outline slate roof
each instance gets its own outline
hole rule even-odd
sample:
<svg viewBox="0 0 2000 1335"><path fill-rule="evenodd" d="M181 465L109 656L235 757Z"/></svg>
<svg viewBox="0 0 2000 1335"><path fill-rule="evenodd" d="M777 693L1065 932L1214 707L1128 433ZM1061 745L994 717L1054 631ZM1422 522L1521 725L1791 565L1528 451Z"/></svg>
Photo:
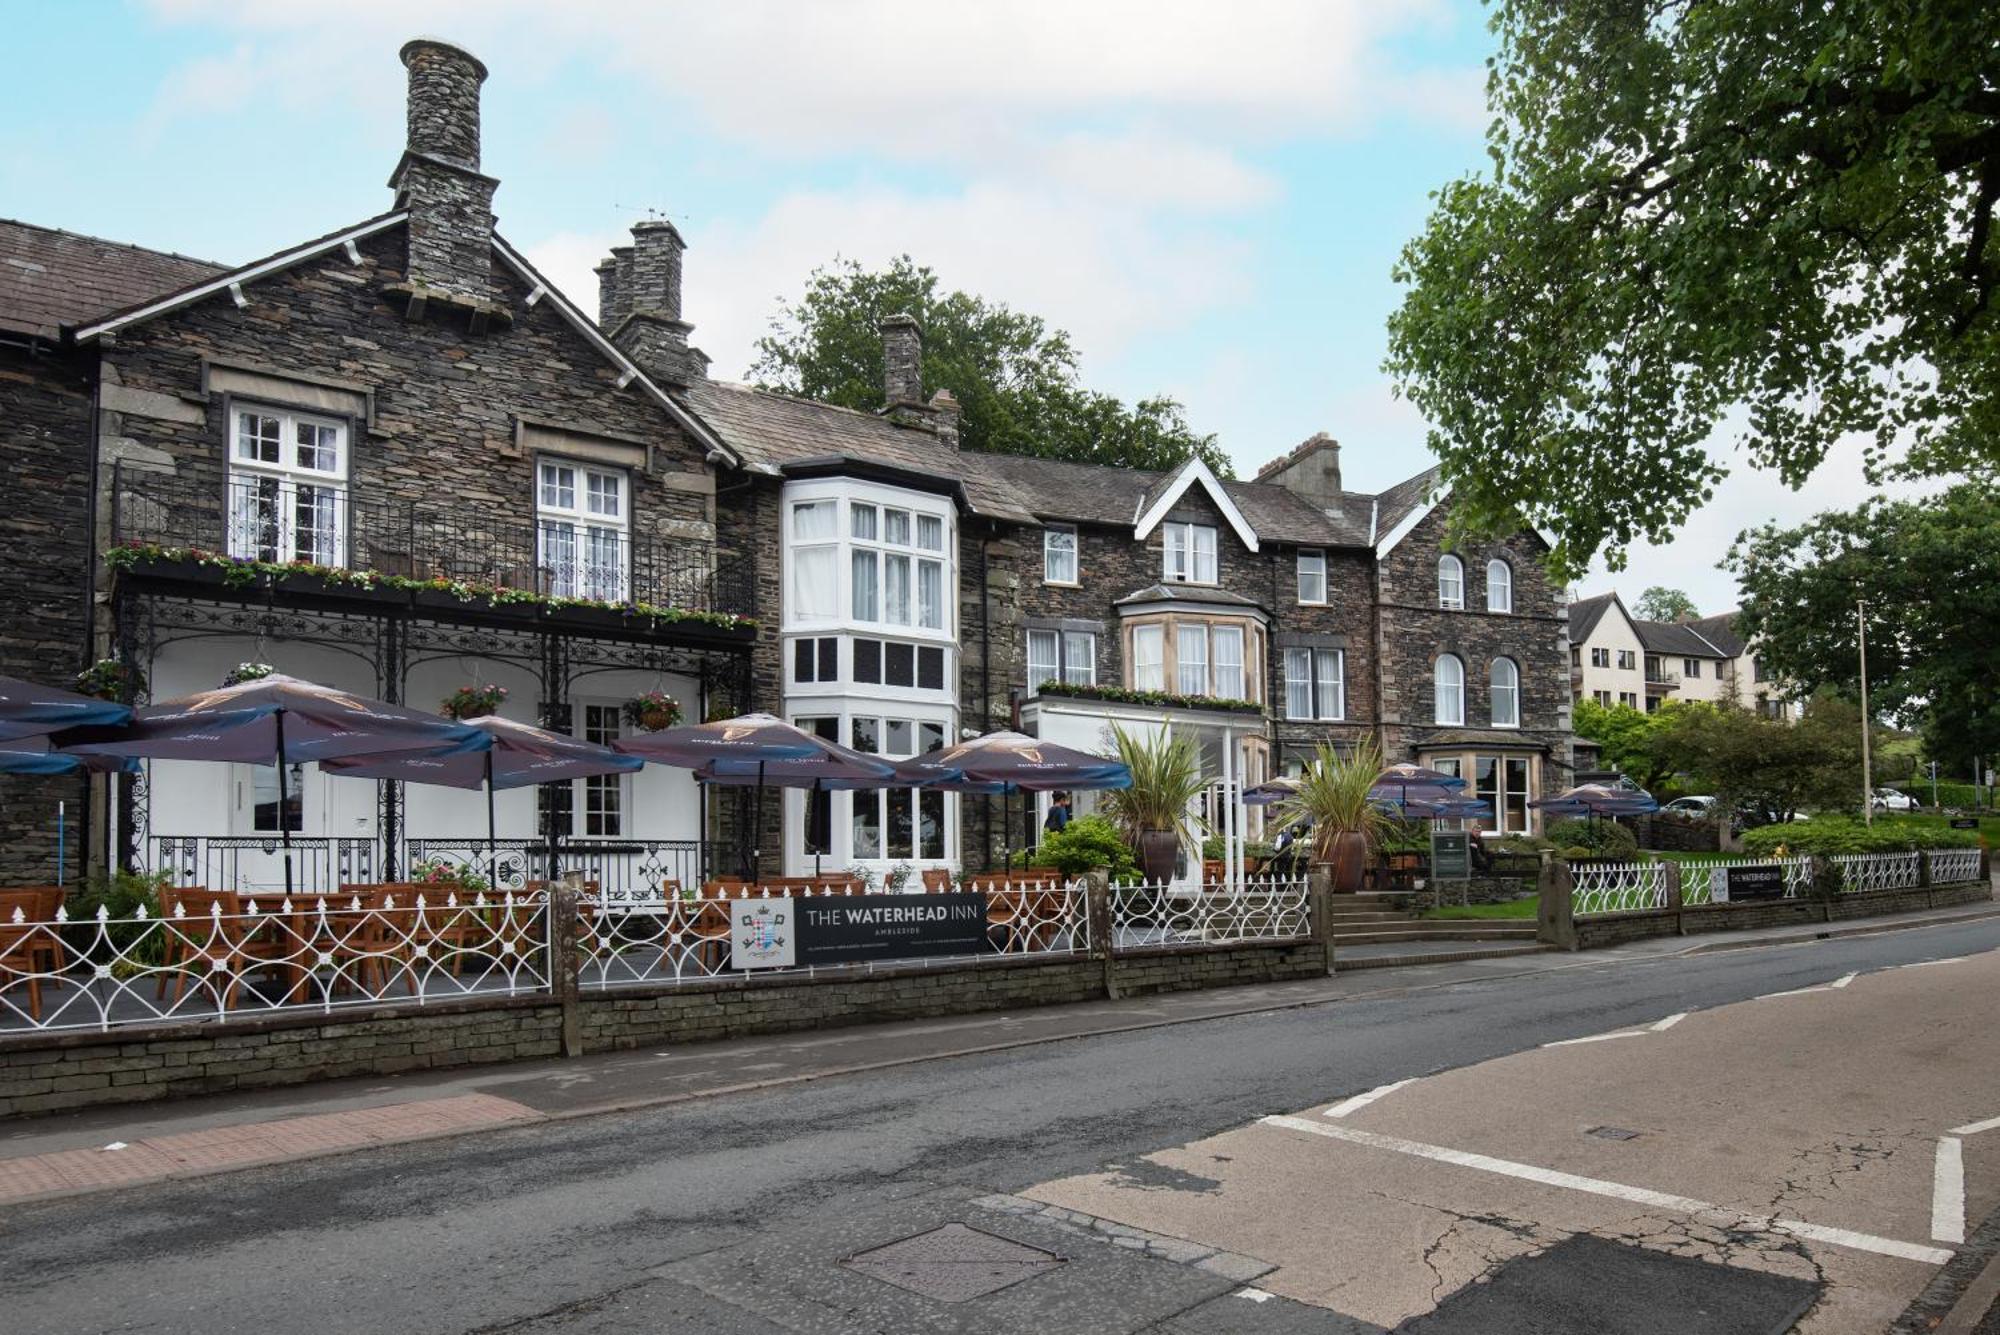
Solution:
<svg viewBox="0 0 2000 1335"><path fill-rule="evenodd" d="M1730 656L1703 637L1692 624L1641 620L1634 620L1633 624L1646 651L1650 653L1673 656L1717 658Z"/></svg>
<svg viewBox="0 0 2000 1335"><path fill-rule="evenodd" d="M1262 604L1256 599L1213 586L1160 582L1115 599L1114 606L1123 606L1170 600L1240 607L1261 608Z"/></svg>
<svg viewBox="0 0 2000 1335"><path fill-rule="evenodd" d="M1577 600L1569 604L1568 638L1573 645L1585 642L1617 599L1615 592Z"/></svg>
<svg viewBox="0 0 2000 1335"><path fill-rule="evenodd" d="M1378 539L1392 531L1422 505L1436 485L1441 471L1437 465L1389 488L1371 499L1375 502L1375 533Z"/></svg>
<svg viewBox="0 0 2000 1335"><path fill-rule="evenodd" d="M224 273L225 266L185 256L7 219L0 219L0 331L55 341L65 325L74 326Z"/></svg>
<svg viewBox="0 0 2000 1335"><path fill-rule="evenodd" d="M1735 626L1739 612L1733 609L1728 612L1697 619L1689 624L1705 639L1727 656L1736 657L1744 653L1748 645Z"/></svg>

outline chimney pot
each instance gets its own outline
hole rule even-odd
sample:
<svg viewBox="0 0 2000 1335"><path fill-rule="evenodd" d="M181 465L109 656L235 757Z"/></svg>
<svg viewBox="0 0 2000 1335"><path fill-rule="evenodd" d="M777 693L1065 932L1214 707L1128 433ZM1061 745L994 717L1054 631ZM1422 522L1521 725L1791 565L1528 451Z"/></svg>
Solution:
<svg viewBox="0 0 2000 1335"><path fill-rule="evenodd" d="M1318 432L1278 458L1267 463L1258 469L1255 480L1282 486L1323 509L1331 509L1338 506L1342 490L1338 440L1326 432Z"/></svg>
<svg viewBox="0 0 2000 1335"><path fill-rule="evenodd" d="M624 301L628 312L650 314L669 321L681 320L684 240L670 221L655 219L636 224L630 229L633 239L631 273L633 286Z"/></svg>
<svg viewBox="0 0 2000 1335"><path fill-rule="evenodd" d="M497 182L479 171L480 87L487 75L485 66L462 48L429 37L407 42L399 54L408 71L407 148L390 183L396 192L398 207L409 212L407 278L414 287L442 291L480 303L491 298L492 198Z"/></svg>
<svg viewBox="0 0 2000 1335"><path fill-rule="evenodd" d="M607 330L613 329L618 319L619 297L617 286L617 268L615 259L608 256L594 267L599 286L598 321L601 327Z"/></svg>
<svg viewBox="0 0 2000 1335"><path fill-rule="evenodd" d="M878 327L883 341L884 363L884 392L887 406L892 409L899 405L922 405L922 332L918 321L911 314L899 313L884 318Z"/></svg>
<svg viewBox="0 0 2000 1335"><path fill-rule="evenodd" d="M489 74L482 62L461 47L433 38L421 37L404 44L399 54L409 73L407 113L407 145L410 151L438 158L473 171L480 169L480 86Z"/></svg>

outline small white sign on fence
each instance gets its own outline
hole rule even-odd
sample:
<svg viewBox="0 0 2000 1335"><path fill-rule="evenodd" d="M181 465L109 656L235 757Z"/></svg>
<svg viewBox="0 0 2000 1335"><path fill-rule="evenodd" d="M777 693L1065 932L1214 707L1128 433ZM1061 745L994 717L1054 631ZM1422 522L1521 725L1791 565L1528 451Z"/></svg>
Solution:
<svg viewBox="0 0 2000 1335"><path fill-rule="evenodd" d="M797 948L796 935L797 919L792 898L737 899L730 901L731 966L739 970L792 967L796 965Z"/></svg>

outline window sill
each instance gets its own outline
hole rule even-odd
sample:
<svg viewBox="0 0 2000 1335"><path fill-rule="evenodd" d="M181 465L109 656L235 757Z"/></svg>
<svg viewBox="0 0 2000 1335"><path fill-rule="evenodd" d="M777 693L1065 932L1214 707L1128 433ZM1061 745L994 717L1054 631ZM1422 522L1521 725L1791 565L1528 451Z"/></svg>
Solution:
<svg viewBox="0 0 2000 1335"><path fill-rule="evenodd" d="M1062 588L1082 588L1080 581L1062 581L1045 579L1042 582L1045 587Z"/></svg>

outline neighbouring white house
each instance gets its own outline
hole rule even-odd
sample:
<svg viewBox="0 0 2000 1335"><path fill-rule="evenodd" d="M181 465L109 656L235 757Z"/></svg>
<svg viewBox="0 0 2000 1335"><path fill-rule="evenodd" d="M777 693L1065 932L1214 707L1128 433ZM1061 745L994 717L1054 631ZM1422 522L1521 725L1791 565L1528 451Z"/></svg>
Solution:
<svg viewBox="0 0 2000 1335"><path fill-rule="evenodd" d="M1731 702L1767 715L1790 716L1784 686L1767 675L1753 647L1736 631L1736 611L1671 623L1632 617L1616 591L1570 602L1568 623L1573 697L1609 707L1621 705L1652 713L1665 700Z"/></svg>

